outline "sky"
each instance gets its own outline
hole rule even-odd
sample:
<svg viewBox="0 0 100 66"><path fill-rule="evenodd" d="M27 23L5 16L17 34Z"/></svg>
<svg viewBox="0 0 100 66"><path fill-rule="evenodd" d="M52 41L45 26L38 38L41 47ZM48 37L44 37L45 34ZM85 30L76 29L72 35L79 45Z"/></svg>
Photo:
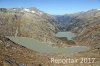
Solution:
<svg viewBox="0 0 100 66"><path fill-rule="evenodd" d="M65 14L74 13L78 12L85 11L92 9L100 9L100 0L0 0L0 8L24 8L35 7L39 9L40 10L53 15L61 15Z"/></svg>

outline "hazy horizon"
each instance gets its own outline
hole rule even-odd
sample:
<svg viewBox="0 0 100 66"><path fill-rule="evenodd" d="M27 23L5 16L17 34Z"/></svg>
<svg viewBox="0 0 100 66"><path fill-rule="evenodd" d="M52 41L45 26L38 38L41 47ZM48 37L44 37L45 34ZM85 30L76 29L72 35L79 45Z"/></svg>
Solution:
<svg viewBox="0 0 100 66"><path fill-rule="evenodd" d="M0 8L26 8L35 7L40 10L52 15L59 15L68 14L75 13L83 11L87 11L91 9L100 9L100 0L91 0L93 1L89 0L0 0Z"/></svg>

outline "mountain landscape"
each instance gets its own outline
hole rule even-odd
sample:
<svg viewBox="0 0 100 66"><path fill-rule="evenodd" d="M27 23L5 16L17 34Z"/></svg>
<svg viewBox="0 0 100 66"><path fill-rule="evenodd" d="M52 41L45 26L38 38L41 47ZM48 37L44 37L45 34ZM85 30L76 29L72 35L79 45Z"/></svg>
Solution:
<svg viewBox="0 0 100 66"><path fill-rule="evenodd" d="M34 7L30 8L0 8L0 66L100 66L100 18L100 10L98 9L92 9L85 12L73 13L74 14L56 15L51 15L40 10ZM16 42L17 40L14 41L10 38L8 37L16 37L14 38L20 37L24 37L28 39L31 38L39 42L35 44L45 44L51 47L56 48L56 47L61 49L61 48L79 46L85 46L91 49L82 52L81 51L77 53L74 54L74 53L70 55L65 53L50 53L52 54L38 52L38 51L28 48L27 46L21 45L21 43L22 39L20 42ZM53 58L51 57L60 58L66 58L64 57L71 58L75 58L73 59L80 58L95 58L97 59L93 62L95 63L90 63L80 64L78 60L78 63L68 64L65 65L60 63L61 64L55 64L51 63L50 58ZM68 37L61 36L61 37L55 35L59 32L70 32L75 34L75 37L72 37L72 39L68 39ZM69 51L67 50L63 49L65 50L63 51ZM30 44L33 42L29 42ZM64 33L61 34L64 35ZM34 40L33 43L35 42ZM47 50L46 48L45 50ZM58 52L60 52L59 50Z"/></svg>
<svg viewBox="0 0 100 66"><path fill-rule="evenodd" d="M100 16L100 10L98 9L94 9L84 12L77 13L68 15L64 15L64 17L68 17L66 18L70 17L69 20L65 18L63 22L63 23L67 23L63 26L66 26L64 28L66 31L70 31L74 32L77 36L76 35L75 41L80 42L77 44L80 44L85 45L83 44L88 45L93 47L94 46L95 48L95 45L100 45L100 40L99 42L100 38L99 39L100 35L100 18L99 20ZM60 23L62 23L61 20ZM61 18L63 18L62 16Z"/></svg>

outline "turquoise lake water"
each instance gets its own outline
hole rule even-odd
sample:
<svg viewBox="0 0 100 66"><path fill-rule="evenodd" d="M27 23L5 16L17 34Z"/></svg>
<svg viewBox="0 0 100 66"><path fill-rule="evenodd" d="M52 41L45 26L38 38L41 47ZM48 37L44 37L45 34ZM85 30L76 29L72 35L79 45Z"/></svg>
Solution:
<svg viewBox="0 0 100 66"><path fill-rule="evenodd" d="M32 38L20 37L13 37L9 36L11 37L6 37L8 38L16 43L17 43L28 48L41 53L58 53L71 54L80 52L89 50L89 48L85 46L80 46L66 47L61 48L49 46L48 44L44 43L42 43Z"/></svg>
<svg viewBox="0 0 100 66"><path fill-rule="evenodd" d="M73 40L73 39L75 36L75 34L69 31L65 31L67 32L58 32L56 35L56 37L65 37L69 40Z"/></svg>

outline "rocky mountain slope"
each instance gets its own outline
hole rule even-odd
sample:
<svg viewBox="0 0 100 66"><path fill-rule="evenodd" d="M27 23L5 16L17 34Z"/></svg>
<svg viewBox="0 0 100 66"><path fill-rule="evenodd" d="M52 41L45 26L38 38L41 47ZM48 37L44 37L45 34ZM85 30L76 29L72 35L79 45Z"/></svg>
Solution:
<svg viewBox="0 0 100 66"><path fill-rule="evenodd" d="M85 45L83 44L88 45L90 45L95 47L97 44L97 46L100 45L100 18L99 20L100 16L100 10L94 9L92 10L90 10L86 12L81 13L77 15L75 15L75 19L72 25L70 25L70 29L77 34L76 41L79 42L79 43Z"/></svg>
<svg viewBox="0 0 100 66"><path fill-rule="evenodd" d="M9 36L14 36L27 37L31 37L38 40L43 42L55 44L59 41L61 40L57 38L55 38L55 34L58 29L55 24L56 21L53 16L52 16L37 9L33 7L31 8L7 8L9 9L4 8L0 8L0 35Z"/></svg>
<svg viewBox="0 0 100 66"><path fill-rule="evenodd" d="M15 43L7 38L5 37L1 37L0 35L0 66L35 66L33 65L38 66L44 66L49 65L50 66L49 63L49 60L47 56L41 54L36 52L36 51L31 50L25 47ZM47 60L48 62L46 62Z"/></svg>
<svg viewBox="0 0 100 66"><path fill-rule="evenodd" d="M67 26L63 25L61 26L65 26L64 29L66 29L66 31L71 31L75 33L76 33L77 37L75 39L77 43L78 41L78 44L85 45L90 45L88 46L92 45L90 46L100 45L100 10L98 9L93 9L85 12L73 13L75 14L64 15L64 17L67 17L63 20L64 22L59 21L61 22L60 23L66 24L66 25ZM71 17L70 20L66 19L68 16ZM67 20L69 22L67 23L66 22Z"/></svg>
<svg viewBox="0 0 100 66"><path fill-rule="evenodd" d="M68 15L64 16L66 15L54 15L56 22L57 27L61 30L59 31L64 31L67 23L68 25L69 23L72 19L72 17Z"/></svg>

